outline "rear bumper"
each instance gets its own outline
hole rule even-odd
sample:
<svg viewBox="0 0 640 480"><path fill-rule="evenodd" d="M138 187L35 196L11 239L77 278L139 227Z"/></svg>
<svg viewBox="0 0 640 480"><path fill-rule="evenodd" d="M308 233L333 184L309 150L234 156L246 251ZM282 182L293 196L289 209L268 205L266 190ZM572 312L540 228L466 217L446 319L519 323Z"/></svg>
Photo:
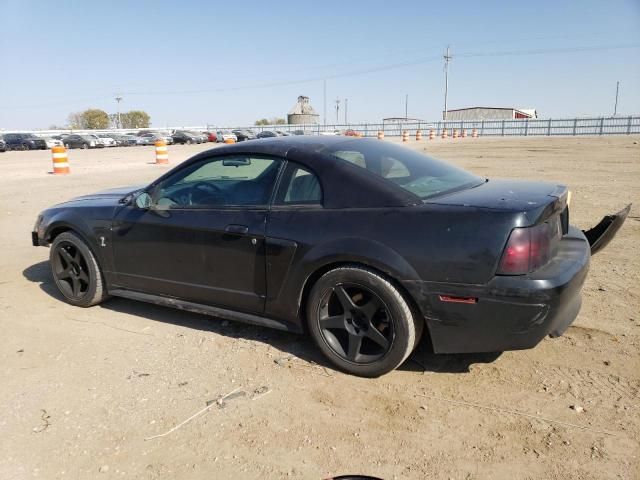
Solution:
<svg viewBox="0 0 640 480"><path fill-rule="evenodd" d="M491 352L532 348L548 335L553 337L560 336L576 318L581 306L581 290L587 275L590 258L590 246L583 233L571 226L569 232L561 241L556 257L545 266L532 274L521 276L497 276L485 285L468 285L405 281L405 285L417 300L427 322L435 353ZM476 297L477 303L454 303L444 302L439 298L443 296Z"/></svg>

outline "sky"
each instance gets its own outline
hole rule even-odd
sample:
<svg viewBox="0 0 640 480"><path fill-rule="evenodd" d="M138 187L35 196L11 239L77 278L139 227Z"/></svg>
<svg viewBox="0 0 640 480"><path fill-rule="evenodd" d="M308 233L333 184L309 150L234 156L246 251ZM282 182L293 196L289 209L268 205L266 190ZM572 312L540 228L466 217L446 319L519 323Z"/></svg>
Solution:
<svg viewBox="0 0 640 480"><path fill-rule="evenodd" d="M328 124L336 121L335 100L340 99L339 121L344 122L344 101L348 99L348 121L376 123L387 117L405 115L405 98L409 117L433 121L441 118L444 102L443 51L450 45L452 59L449 68L449 109L471 106L496 106L535 108L541 118L612 115L617 81L620 85L618 115L640 114L640 0L582 1L406 1L231 1L64 1L0 0L0 49L3 59L0 77L0 129L36 129L65 124L70 113L96 107L115 114L117 96L122 96L121 111L144 110L150 114L153 126L209 125L226 126L250 125L261 117L285 117L300 95L307 95L322 120L324 116L324 86L326 81L326 115Z"/></svg>

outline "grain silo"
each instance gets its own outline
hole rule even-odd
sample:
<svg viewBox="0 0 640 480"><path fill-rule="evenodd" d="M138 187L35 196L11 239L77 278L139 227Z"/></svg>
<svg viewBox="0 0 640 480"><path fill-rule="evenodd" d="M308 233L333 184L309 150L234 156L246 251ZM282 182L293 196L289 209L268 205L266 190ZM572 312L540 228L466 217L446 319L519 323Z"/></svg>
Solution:
<svg viewBox="0 0 640 480"><path fill-rule="evenodd" d="M303 96L299 96L295 105L289 112L287 118L288 124L317 124L319 119L319 114L317 114L309 102L309 97Z"/></svg>

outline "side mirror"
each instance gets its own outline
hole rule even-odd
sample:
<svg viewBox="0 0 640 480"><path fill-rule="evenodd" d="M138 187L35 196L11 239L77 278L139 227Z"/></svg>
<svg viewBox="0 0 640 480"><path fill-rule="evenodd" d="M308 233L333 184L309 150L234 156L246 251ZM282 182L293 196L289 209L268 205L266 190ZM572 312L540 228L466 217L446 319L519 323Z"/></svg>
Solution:
<svg viewBox="0 0 640 480"><path fill-rule="evenodd" d="M148 209L151 207L152 201L151 196L146 192L142 192L142 193L138 195L135 199L135 204L138 208L143 209Z"/></svg>

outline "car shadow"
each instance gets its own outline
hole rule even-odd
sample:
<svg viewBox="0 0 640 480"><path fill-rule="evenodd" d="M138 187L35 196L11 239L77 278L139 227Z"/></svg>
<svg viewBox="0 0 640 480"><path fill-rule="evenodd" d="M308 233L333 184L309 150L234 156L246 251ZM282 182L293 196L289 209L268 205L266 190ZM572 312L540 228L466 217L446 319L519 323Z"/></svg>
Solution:
<svg viewBox="0 0 640 480"><path fill-rule="evenodd" d="M144 318L216 334L230 338L240 338L267 344L285 353L279 358L274 358L275 363L282 362L292 355L305 361L333 371L333 366L325 359L309 336L290 333L263 327L228 321L210 316L128 299L114 297L97 307ZM490 363L499 357L500 353L482 354L473 354L437 355L433 353L429 336L425 334L413 354L398 369L413 372L465 373L470 371L469 367L475 363ZM52 279L48 261L42 261L26 268L22 275L30 282L37 283L42 291L59 301L65 301Z"/></svg>

